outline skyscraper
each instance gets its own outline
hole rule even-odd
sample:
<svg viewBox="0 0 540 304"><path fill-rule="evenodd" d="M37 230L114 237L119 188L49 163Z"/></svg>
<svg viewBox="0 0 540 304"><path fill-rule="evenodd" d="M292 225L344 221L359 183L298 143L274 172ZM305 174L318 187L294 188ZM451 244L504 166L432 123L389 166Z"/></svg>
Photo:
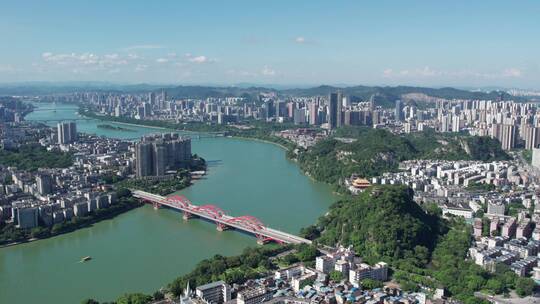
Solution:
<svg viewBox="0 0 540 304"><path fill-rule="evenodd" d="M395 118L398 122L399 121L403 120L403 105L402 101L398 99L395 103Z"/></svg>
<svg viewBox="0 0 540 304"><path fill-rule="evenodd" d="M309 104L309 121L310 125L317 125L318 123L318 106L316 102L313 102Z"/></svg>
<svg viewBox="0 0 540 304"><path fill-rule="evenodd" d="M137 177L154 176L163 176L169 170L176 170L183 167L186 167L191 159L191 139L182 137L177 134L165 134L142 137L144 138L135 145L135 171Z"/></svg>
<svg viewBox="0 0 540 304"><path fill-rule="evenodd" d="M524 133L523 137L525 141L525 148L529 150L534 149L532 148L537 148L540 143L540 127L534 127L530 125L526 125L524 128Z"/></svg>
<svg viewBox="0 0 540 304"><path fill-rule="evenodd" d="M59 144L68 144L73 142L77 140L78 135L77 137L76 123L74 122L61 122L63 123L58 123L57 127L58 141Z"/></svg>
<svg viewBox="0 0 540 304"><path fill-rule="evenodd" d="M152 144L145 142L140 142L135 145L135 161L136 177L152 176Z"/></svg>
<svg viewBox="0 0 540 304"><path fill-rule="evenodd" d="M40 173L36 175L36 179L37 189L39 194L44 195L52 193L53 187L52 183L52 179L50 175L45 173Z"/></svg>
<svg viewBox="0 0 540 304"><path fill-rule="evenodd" d="M501 141L503 150L510 150L514 148L515 147L516 137L516 125L504 124L502 127L502 139Z"/></svg>
<svg viewBox="0 0 540 304"><path fill-rule="evenodd" d="M338 93L331 93L329 97L328 112L328 120L329 126L331 129L338 128L342 126L342 96L340 92L336 92Z"/></svg>

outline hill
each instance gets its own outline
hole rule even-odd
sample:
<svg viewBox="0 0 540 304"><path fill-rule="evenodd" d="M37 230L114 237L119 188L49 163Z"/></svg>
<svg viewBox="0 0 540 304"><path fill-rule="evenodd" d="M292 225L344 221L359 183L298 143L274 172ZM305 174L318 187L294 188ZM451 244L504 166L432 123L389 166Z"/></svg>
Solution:
<svg viewBox="0 0 540 304"><path fill-rule="evenodd" d="M412 255L424 255L425 260L429 258L429 253L433 249L439 234L439 221L437 216L426 213L422 208L413 201L413 191L403 186L377 186L369 189L358 196L340 201L331 206L326 216L321 217L315 227L321 233L316 242L333 246L337 244L350 245L367 261L371 263L382 260L390 262Z"/></svg>
<svg viewBox="0 0 540 304"><path fill-rule="evenodd" d="M476 160L487 161L509 159L508 155L500 148L500 144L497 140L486 137L476 137L458 134L445 134L428 131L405 135L395 135L386 130L361 127L348 127L336 130L336 136L320 141L309 149L299 152L296 158L302 170L317 180L332 184L338 184L341 179L355 173L365 177L378 176L385 172L397 171L400 161L416 159L469 160ZM354 143L345 143L339 140L339 136L356 139Z"/></svg>

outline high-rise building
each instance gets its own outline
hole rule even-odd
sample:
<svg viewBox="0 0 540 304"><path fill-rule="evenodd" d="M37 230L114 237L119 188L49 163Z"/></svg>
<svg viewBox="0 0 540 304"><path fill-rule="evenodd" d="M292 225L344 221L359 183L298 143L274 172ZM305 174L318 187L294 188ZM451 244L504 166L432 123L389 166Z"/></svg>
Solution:
<svg viewBox="0 0 540 304"><path fill-rule="evenodd" d="M360 123L360 112L357 111L347 110L344 113L344 125L348 126L351 125L359 125Z"/></svg>
<svg viewBox="0 0 540 304"><path fill-rule="evenodd" d="M535 168L540 169L540 148L533 148L532 157L532 161L531 163Z"/></svg>
<svg viewBox="0 0 540 304"><path fill-rule="evenodd" d="M329 97L328 110L328 120L329 126L331 129L338 128L342 126L342 96L340 92L336 92L338 93L331 93Z"/></svg>
<svg viewBox="0 0 540 304"><path fill-rule="evenodd" d="M152 144L145 142L140 142L135 145L135 164L136 176L139 177L149 176L153 175L152 172Z"/></svg>
<svg viewBox="0 0 540 304"><path fill-rule="evenodd" d="M398 99L395 103L395 118L398 122L399 121L403 120L403 105L402 101Z"/></svg>
<svg viewBox="0 0 540 304"><path fill-rule="evenodd" d="M52 179L50 175L45 173L38 173L36 177L37 190L40 195L44 195L52 193L53 188Z"/></svg>
<svg viewBox="0 0 540 304"><path fill-rule="evenodd" d="M305 124L306 122L306 120L305 109L294 109L293 114L293 118L294 124L298 125L301 124Z"/></svg>
<svg viewBox="0 0 540 304"><path fill-rule="evenodd" d="M164 176L167 170L176 170L180 168L186 167L191 160L191 139L182 137L177 134L171 133L165 134L142 137L142 140L135 145L135 171L137 177L154 176Z"/></svg>
<svg viewBox="0 0 540 304"><path fill-rule="evenodd" d="M537 147L540 143L540 127L534 127L530 125L526 125L524 128L524 132L523 137L525 141L525 148L529 150L530 150Z"/></svg>
<svg viewBox="0 0 540 304"><path fill-rule="evenodd" d="M452 132L460 132L461 128L461 120L459 116L458 115L454 115L452 118Z"/></svg>
<svg viewBox="0 0 540 304"><path fill-rule="evenodd" d="M447 115L443 115L441 118L440 132L448 132L450 131L452 118L451 114L445 114Z"/></svg>
<svg viewBox="0 0 540 304"><path fill-rule="evenodd" d="M319 124L318 115L318 104L314 102L313 102L309 104L309 121L310 125L315 125Z"/></svg>
<svg viewBox="0 0 540 304"><path fill-rule="evenodd" d="M61 144L68 144L76 141L77 140L77 136L76 123L74 122L63 122L57 124L58 143Z"/></svg>
<svg viewBox="0 0 540 304"><path fill-rule="evenodd" d="M515 147L516 137L516 129L515 125L505 124L504 124L502 128L502 136L501 141L503 150L510 150L514 148Z"/></svg>

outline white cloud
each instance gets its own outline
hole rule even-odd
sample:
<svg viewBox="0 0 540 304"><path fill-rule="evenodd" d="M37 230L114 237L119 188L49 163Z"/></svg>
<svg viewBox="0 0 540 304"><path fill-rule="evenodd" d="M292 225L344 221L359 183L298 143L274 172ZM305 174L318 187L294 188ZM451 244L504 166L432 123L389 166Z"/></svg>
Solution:
<svg viewBox="0 0 540 304"><path fill-rule="evenodd" d="M200 55L202 56L197 56L189 59L190 62L199 63L203 63L208 62L208 58L205 56L204 56Z"/></svg>
<svg viewBox="0 0 540 304"><path fill-rule="evenodd" d="M509 68L505 70L504 70L502 74L505 77L521 77L522 75L522 71L520 69L514 68Z"/></svg>
<svg viewBox="0 0 540 304"><path fill-rule="evenodd" d="M212 59L206 56L202 55L194 56L194 55L190 53L186 53L185 56L189 62L199 64L207 63L216 62L216 59Z"/></svg>
<svg viewBox="0 0 540 304"><path fill-rule="evenodd" d="M157 61L155 62L160 63L167 63L169 60L166 58L159 58L155 60Z"/></svg>
<svg viewBox="0 0 540 304"><path fill-rule="evenodd" d="M316 45L317 43L317 41L307 38L303 36L298 36L293 39L294 43L304 45Z"/></svg>
<svg viewBox="0 0 540 304"><path fill-rule="evenodd" d="M138 72L140 72L145 71L148 67L148 65L142 64L137 64L136 68L135 66L135 71Z"/></svg>
<svg viewBox="0 0 540 304"><path fill-rule="evenodd" d="M161 45L151 44L144 44L142 45L134 45L126 47L122 50L128 51L135 50L156 49L162 49L165 47Z"/></svg>
<svg viewBox="0 0 540 304"><path fill-rule="evenodd" d="M267 76L274 76L276 75L276 71L270 67L268 66L264 66L261 72L262 75Z"/></svg>
<svg viewBox="0 0 540 304"><path fill-rule="evenodd" d="M141 58L140 56L134 53L131 53L127 55L127 58L131 60L136 60Z"/></svg>
<svg viewBox="0 0 540 304"><path fill-rule="evenodd" d="M102 56L90 52L84 53L63 53L57 54L50 52L44 52L41 57L47 66L64 66L69 68L74 73L83 73L87 70L108 70L112 68L129 64L128 60L118 54L106 54Z"/></svg>
<svg viewBox="0 0 540 304"><path fill-rule="evenodd" d="M118 59L119 57L119 55L115 53L113 54L107 54L104 56L106 59L115 60L113 59Z"/></svg>

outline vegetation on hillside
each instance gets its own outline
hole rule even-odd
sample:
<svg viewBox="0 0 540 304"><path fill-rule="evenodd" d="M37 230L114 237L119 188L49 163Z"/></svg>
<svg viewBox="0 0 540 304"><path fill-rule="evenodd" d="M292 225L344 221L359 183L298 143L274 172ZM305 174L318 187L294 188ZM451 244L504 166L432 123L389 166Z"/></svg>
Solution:
<svg viewBox="0 0 540 304"><path fill-rule="evenodd" d="M341 201L331 206L330 211L319 220L317 224L302 230L303 235L313 237L316 243L352 245L360 256L371 263L381 260L388 262L393 268L393 277L406 291L419 291L422 287L431 288L444 287L453 297L465 303L484 303L485 301L475 297L473 293L479 291L490 294L502 294L514 289L521 296L530 295L534 289L534 282L529 278L520 278L507 267L501 267L494 273L490 273L467 259L467 252L472 242L470 226L460 218L444 220L439 216L440 212L435 205L426 205L423 209L412 200L412 191L402 186L377 186L370 188L359 196Z"/></svg>
<svg viewBox="0 0 540 304"><path fill-rule="evenodd" d="M427 253L433 249L441 228L438 217L427 213L412 200L412 190L402 186L379 186L362 193L358 196L342 200L332 205L326 216L321 217L315 227L320 233L320 237L316 239L318 243L334 246L337 244L350 245L367 261L373 263L381 260L392 262L413 254L419 255Z"/></svg>
<svg viewBox="0 0 540 304"><path fill-rule="evenodd" d="M396 135L386 130L363 127L347 127L337 130L335 136L318 142L315 146L301 152L297 157L301 169L317 180L332 184L338 184L341 179L355 173L365 177L378 176L385 172L397 171L399 162L414 159L470 160L479 160L486 161L508 159L508 155L501 149L498 141L487 137L478 137L459 135L447 135L428 131L405 135ZM345 143L335 138L345 137L356 139L354 143Z"/></svg>
<svg viewBox="0 0 540 304"><path fill-rule="evenodd" d="M71 166L73 163L73 158L72 154L58 151L48 151L43 147L39 145L25 145L15 150L0 150L0 165L17 167L18 169L31 171L35 171L39 168L65 168Z"/></svg>

